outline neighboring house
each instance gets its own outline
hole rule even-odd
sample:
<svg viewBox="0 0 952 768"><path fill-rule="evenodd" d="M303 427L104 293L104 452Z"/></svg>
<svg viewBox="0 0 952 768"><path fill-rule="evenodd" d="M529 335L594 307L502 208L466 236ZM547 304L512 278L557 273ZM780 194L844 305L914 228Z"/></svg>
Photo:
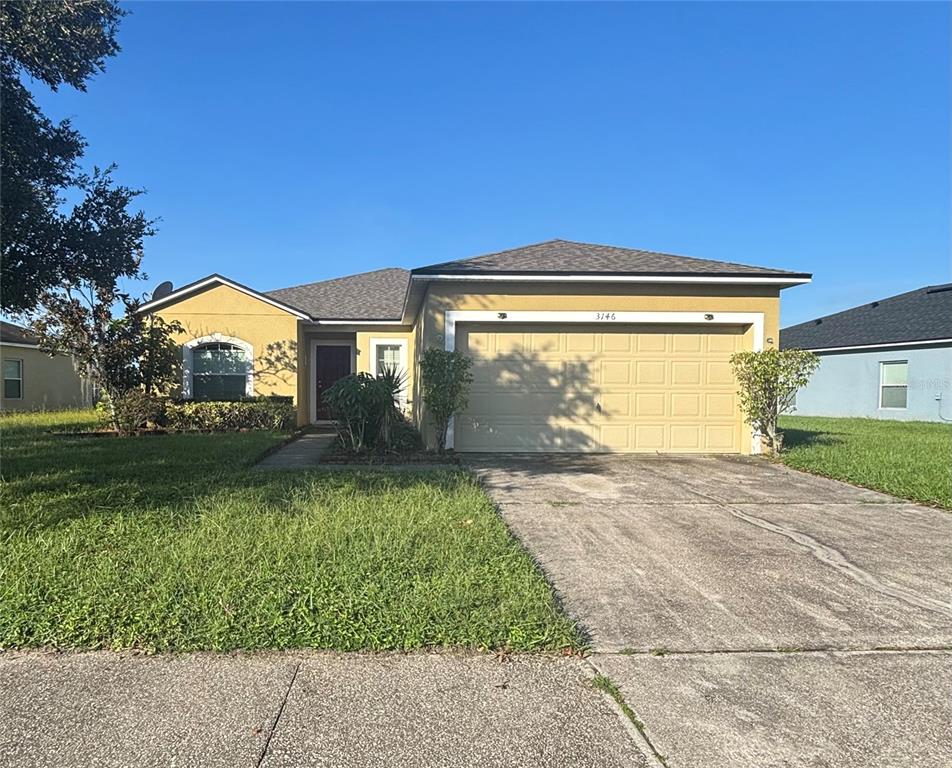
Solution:
<svg viewBox="0 0 952 768"><path fill-rule="evenodd" d="M926 287L786 328L781 331L781 347L809 349L820 356L821 364L808 385L797 393L796 413L806 415L932 421L952 420L952 284Z"/></svg>
<svg viewBox="0 0 952 768"><path fill-rule="evenodd" d="M5 321L0 321L0 361L3 379L0 395L0 411L12 410L25 411L91 407L92 399L88 382L76 373L71 356L65 355L50 356L40 350L36 338L24 328Z"/></svg>
<svg viewBox="0 0 952 768"><path fill-rule="evenodd" d="M154 299L142 308L183 324L183 396L195 398L265 394L292 395L297 405L300 425L330 418L321 394L340 377L356 371L378 372L383 365L396 365L408 372L407 409L432 444L420 396L419 361L425 347L457 350L472 357L474 379L467 410L455 418L448 445L466 451L750 452L758 447L740 414L729 358L734 351L758 349L778 343L780 289L811 281L807 274L614 247L555 240L496 253L414 269L388 269L264 292L214 274Z"/></svg>

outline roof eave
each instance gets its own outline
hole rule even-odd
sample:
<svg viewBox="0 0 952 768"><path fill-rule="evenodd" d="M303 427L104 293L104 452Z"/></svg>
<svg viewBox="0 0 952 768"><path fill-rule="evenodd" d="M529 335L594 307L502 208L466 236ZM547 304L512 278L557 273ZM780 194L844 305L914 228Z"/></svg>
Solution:
<svg viewBox="0 0 952 768"><path fill-rule="evenodd" d="M766 284L789 286L810 283L813 277L811 273L716 273L629 272L621 273L557 271L538 272L449 270L436 272L428 270L416 270L411 273L411 280L471 280L525 282L575 282L711 283Z"/></svg>
<svg viewBox="0 0 952 768"><path fill-rule="evenodd" d="M159 299L153 300L144 304L138 309L138 313L155 311L166 305L174 303L193 293L213 284L225 285L291 314L301 319L310 320L312 316L294 307L228 278L217 273L213 273L205 277L184 286Z"/></svg>

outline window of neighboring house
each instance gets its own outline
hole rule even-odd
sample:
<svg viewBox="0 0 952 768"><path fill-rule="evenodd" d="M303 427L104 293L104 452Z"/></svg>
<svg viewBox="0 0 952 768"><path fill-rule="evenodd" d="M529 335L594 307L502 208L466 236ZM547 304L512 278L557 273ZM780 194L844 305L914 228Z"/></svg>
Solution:
<svg viewBox="0 0 952 768"><path fill-rule="evenodd" d="M251 370L251 360L247 351L236 345L223 342L214 342L198 345L192 351L192 397L196 400L234 400L245 396L247 392L247 384Z"/></svg>
<svg viewBox="0 0 952 768"><path fill-rule="evenodd" d="M907 385L908 361L881 362L880 391L880 409L905 409L907 405Z"/></svg>
<svg viewBox="0 0 952 768"><path fill-rule="evenodd" d="M23 364L21 359L7 359L3 361L3 397L6 399L22 399L23 395Z"/></svg>
<svg viewBox="0 0 952 768"><path fill-rule="evenodd" d="M371 373L375 376L379 375L384 369L395 369L405 374L408 369L406 340L400 339L371 339L372 368ZM406 403L406 387L401 394L401 400Z"/></svg>

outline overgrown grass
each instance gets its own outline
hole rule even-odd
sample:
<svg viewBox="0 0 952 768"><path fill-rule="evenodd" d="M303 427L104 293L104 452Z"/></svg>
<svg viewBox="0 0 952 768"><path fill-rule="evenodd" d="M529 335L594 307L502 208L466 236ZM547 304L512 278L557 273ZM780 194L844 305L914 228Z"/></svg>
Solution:
<svg viewBox="0 0 952 768"><path fill-rule="evenodd" d="M904 422L867 419L788 416L781 419L787 449L782 460L789 466L863 486L915 501L952 509L952 425L923 422Z"/></svg>
<svg viewBox="0 0 952 768"><path fill-rule="evenodd" d="M7 416L0 419L2 488L0 498L0 647L139 648L164 651L284 648L401 649L443 645L522 650L577 647L581 642L570 620L562 614L539 570L509 533L478 486L467 474L271 473L249 471L254 459L283 436L263 433L92 438L51 436L47 428L91 426L91 414Z"/></svg>

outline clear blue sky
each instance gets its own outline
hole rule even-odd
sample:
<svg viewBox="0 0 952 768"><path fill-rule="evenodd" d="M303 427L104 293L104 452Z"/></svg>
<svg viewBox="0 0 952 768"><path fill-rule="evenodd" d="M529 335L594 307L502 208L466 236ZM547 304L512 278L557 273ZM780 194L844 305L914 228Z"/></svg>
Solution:
<svg viewBox="0 0 952 768"><path fill-rule="evenodd" d="M264 290L387 266L417 266L557 237L643 248L813 272L814 284L784 292L783 321L788 324L927 284L950 280L949 4L809 3L487 4L135 3L119 32L123 50L85 92L36 93L50 116L70 116L89 142L88 163L118 162L120 181L149 190L141 204L150 216L161 217L160 233L148 242L145 265L153 285L165 278L179 285L215 271Z"/></svg>

